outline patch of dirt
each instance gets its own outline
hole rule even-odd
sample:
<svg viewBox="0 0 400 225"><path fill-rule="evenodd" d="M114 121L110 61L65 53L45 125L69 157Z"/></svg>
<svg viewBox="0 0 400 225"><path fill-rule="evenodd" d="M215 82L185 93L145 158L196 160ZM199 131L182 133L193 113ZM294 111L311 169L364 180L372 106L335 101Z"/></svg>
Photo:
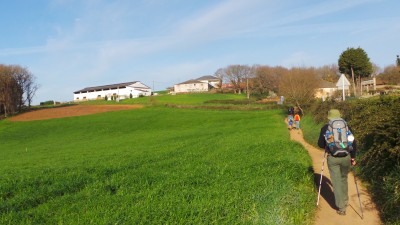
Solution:
<svg viewBox="0 0 400 225"><path fill-rule="evenodd" d="M303 138L302 131L293 129L290 133L291 140L301 143L308 152L313 161L314 179L317 190L318 191L319 184L321 176L321 170L323 175L321 187L321 193L318 207L315 220L315 225L354 225L358 224L373 225L378 225L382 224L378 212L367 191L363 186L358 178L356 181L352 172L349 173L348 179L349 205L346 211L347 215L343 216L337 214L336 211L333 191L326 159L324 163L324 169L322 172L322 166L324 158L324 152L307 143ZM355 181L357 182L363 212L361 212L360 203L357 192Z"/></svg>
<svg viewBox="0 0 400 225"><path fill-rule="evenodd" d="M75 106L70 106L54 108L44 109L29 112L25 113L15 116L9 118L10 121L25 121L40 120L44 120L58 118L78 116L85 115L100 113L113 111L126 110L142 108L144 107L141 105L73 105Z"/></svg>

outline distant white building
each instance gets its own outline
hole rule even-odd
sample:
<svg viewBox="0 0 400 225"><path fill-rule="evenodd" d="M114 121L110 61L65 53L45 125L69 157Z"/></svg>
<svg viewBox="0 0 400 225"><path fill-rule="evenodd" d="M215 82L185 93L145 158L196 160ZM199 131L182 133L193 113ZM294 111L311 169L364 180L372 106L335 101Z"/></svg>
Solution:
<svg viewBox="0 0 400 225"><path fill-rule="evenodd" d="M207 92L214 88L218 88L218 86L220 83L220 79L214 76L203 76L196 79L193 79L177 84L174 85L174 92L177 93L202 92Z"/></svg>
<svg viewBox="0 0 400 225"><path fill-rule="evenodd" d="M197 80L201 82L210 84L213 88L218 88L218 85L220 85L221 81L220 79L214 76L208 75L207 76L203 76L196 79L194 80Z"/></svg>
<svg viewBox="0 0 400 225"><path fill-rule="evenodd" d="M338 89L335 84L335 83L330 82L323 80L322 80L320 84L320 88L317 89L315 95L316 98L322 98L323 100L330 97L333 97L334 95L338 90Z"/></svg>
<svg viewBox="0 0 400 225"><path fill-rule="evenodd" d="M87 87L83 89L74 92L74 101L85 101L90 100L105 99L107 95L108 100L114 99L118 99L120 100L128 98L136 98L140 96L151 96L152 92L151 88L138 81L129 82L116 84L107 85L91 87Z"/></svg>

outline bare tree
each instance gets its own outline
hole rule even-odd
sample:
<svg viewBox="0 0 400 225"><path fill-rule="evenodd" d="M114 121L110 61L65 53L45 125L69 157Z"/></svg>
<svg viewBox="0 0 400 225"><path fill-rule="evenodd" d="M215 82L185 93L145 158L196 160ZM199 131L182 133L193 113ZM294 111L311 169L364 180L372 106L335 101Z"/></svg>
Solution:
<svg viewBox="0 0 400 225"><path fill-rule="evenodd" d="M219 78L220 81L218 85L217 85L220 90L222 91L222 85L224 81L225 83L224 69L221 68L217 70L214 74L215 77Z"/></svg>
<svg viewBox="0 0 400 225"><path fill-rule="evenodd" d="M35 82L36 78L27 68L23 68L19 66L12 66L13 74L18 84L22 89L21 97L20 95L19 97L20 101L20 105L19 106L21 107L27 103L29 108L31 105L31 103L36 92L39 87Z"/></svg>
<svg viewBox="0 0 400 225"><path fill-rule="evenodd" d="M244 89L246 89L248 95L250 94L248 86L248 79L252 77L253 77L253 68L246 65L229 65L228 67L220 69L215 73L217 73L222 77L228 81L233 87L235 93L241 94Z"/></svg>
<svg viewBox="0 0 400 225"><path fill-rule="evenodd" d="M319 87L320 81L316 72L314 68L292 68L285 74L281 78L279 87L279 91L280 95L285 96L285 99L289 102L295 103L298 105L308 103L315 98L315 90Z"/></svg>
<svg viewBox="0 0 400 225"><path fill-rule="evenodd" d="M27 82L28 78L28 74L27 70L19 66L14 65L9 67L11 71L11 74L16 83L15 89L16 88L17 89L15 93L14 100L14 101L18 101L17 102L18 111L21 111L24 104L24 96L23 98L25 83Z"/></svg>
<svg viewBox="0 0 400 225"><path fill-rule="evenodd" d="M16 81L12 75L12 71L11 68L6 66L0 65L0 101L2 105L1 113L4 113L5 117L8 114L12 114L16 111L18 104L17 96L18 96L20 89L19 89Z"/></svg>
<svg viewBox="0 0 400 225"><path fill-rule="evenodd" d="M25 87L26 97L26 103L28 104L28 108L30 108L33 100L34 95L35 97L36 92L39 88L41 86L35 82L37 78L32 75L30 81L26 83Z"/></svg>
<svg viewBox="0 0 400 225"><path fill-rule="evenodd" d="M382 71L381 67L378 65L374 63L372 63L372 71L373 71L371 75L373 77L374 77L381 73Z"/></svg>
<svg viewBox="0 0 400 225"><path fill-rule="evenodd" d="M252 87L254 92L260 94L268 94L270 90L271 91L278 92L279 88L279 80L283 73L286 69L282 67L257 66L256 68L255 66L255 78L254 78L252 83L253 83Z"/></svg>
<svg viewBox="0 0 400 225"><path fill-rule="evenodd" d="M35 82L35 77L25 68L18 66L12 66L0 65L0 107L0 112L5 114L5 115L14 113L22 110L27 102L29 108L35 93L39 86Z"/></svg>
<svg viewBox="0 0 400 225"><path fill-rule="evenodd" d="M331 64L333 65L326 65L319 68L317 70L318 75L324 80L333 83L337 82L339 79L339 67L335 64Z"/></svg>
<svg viewBox="0 0 400 225"><path fill-rule="evenodd" d="M380 74L378 76L384 83L392 85L400 85L400 67L394 66L396 65L393 65L385 67L384 71Z"/></svg>

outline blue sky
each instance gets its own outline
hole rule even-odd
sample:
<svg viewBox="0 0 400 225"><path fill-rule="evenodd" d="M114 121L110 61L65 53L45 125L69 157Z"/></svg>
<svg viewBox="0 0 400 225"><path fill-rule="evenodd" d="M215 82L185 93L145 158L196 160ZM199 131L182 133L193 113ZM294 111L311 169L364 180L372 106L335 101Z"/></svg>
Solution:
<svg viewBox="0 0 400 225"><path fill-rule="evenodd" d="M218 69L234 64L281 66L289 67L298 66L319 66L336 64L341 53L349 47L361 47L366 51L371 61L382 68L395 63L396 55L400 54L400 1L394 0L231 0L224 1L210 0L195 1L184 0L14 0L2 1L0 11L0 64L24 66L34 74L40 87L34 99L34 104L45 100L68 101L73 100L73 92L86 87L134 81L140 81L158 91L174 84L205 75L213 75Z"/></svg>

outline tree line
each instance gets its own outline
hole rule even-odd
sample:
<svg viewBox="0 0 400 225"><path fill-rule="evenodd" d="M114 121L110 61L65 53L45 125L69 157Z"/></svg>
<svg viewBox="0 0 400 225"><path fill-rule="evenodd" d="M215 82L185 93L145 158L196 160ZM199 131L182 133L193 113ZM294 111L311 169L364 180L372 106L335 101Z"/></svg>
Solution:
<svg viewBox="0 0 400 225"><path fill-rule="evenodd" d="M221 81L221 83L229 83L233 92L238 94L243 93L247 93L248 98L251 92L251 94L266 96L273 92L284 96L289 102L309 103L314 97L316 88L319 88L322 80L329 80L333 82L338 80L337 69L339 68L335 65L325 66L319 68L309 67L310 68L300 67L287 68L279 66L274 67L263 65L255 65L251 66L245 65L230 65L226 67L218 69L215 74Z"/></svg>
<svg viewBox="0 0 400 225"><path fill-rule="evenodd" d="M301 67L287 68L279 66L273 67L265 65L255 65L251 66L245 65L231 65L217 70L214 75L221 80L220 86L222 87L222 83L229 83L233 92L239 94L245 92L248 98L250 94L267 95L272 92L276 93L283 96L290 102L295 103L306 104L313 101L316 89L321 87L321 83L325 81L336 84L341 74L344 74L351 82L353 96L361 96L361 81L366 78L376 76L382 79L386 83L395 85L400 83L400 60L398 55L395 65L388 66L381 72L379 67L372 63L364 49L360 48L348 48L339 56L337 64L327 65L318 68L312 67Z"/></svg>
<svg viewBox="0 0 400 225"><path fill-rule="evenodd" d="M0 114L5 116L10 115L23 111L26 107L30 108L34 96L39 86L36 82L36 77L26 68L22 67L18 65L6 65L0 64Z"/></svg>
<svg viewBox="0 0 400 225"><path fill-rule="evenodd" d="M397 66L393 65L385 67L382 73L381 73L376 77L379 77L385 84L392 85L400 85L400 60L398 57L397 60Z"/></svg>

